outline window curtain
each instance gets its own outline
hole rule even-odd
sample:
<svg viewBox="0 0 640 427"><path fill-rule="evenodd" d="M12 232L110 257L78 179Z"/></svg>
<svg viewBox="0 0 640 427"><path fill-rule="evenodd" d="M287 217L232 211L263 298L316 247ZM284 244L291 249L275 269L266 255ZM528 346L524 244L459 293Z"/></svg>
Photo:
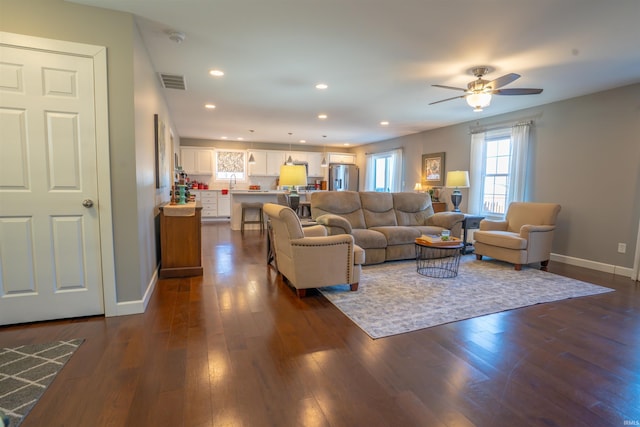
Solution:
<svg viewBox="0 0 640 427"><path fill-rule="evenodd" d="M483 183L482 181L485 155L485 132L478 133L473 133L471 138L470 155L470 177L469 175L470 183L468 209L469 213L474 214L480 214L482 209Z"/></svg>
<svg viewBox="0 0 640 427"><path fill-rule="evenodd" d="M374 191L374 154L367 154L365 157L365 180L364 191Z"/></svg>
<svg viewBox="0 0 640 427"><path fill-rule="evenodd" d="M511 177L508 195L508 203L525 201L527 197L528 163L530 132L531 125L528 121L527 123L519 123L512 127L511 134L512 148L510 178Z"/></svg>
<svg viewBox="0 0 640 427"><path fill-rule="evenodd" d="M403 191L404 184L403 179L403 148L399 148L391 151L391 169L390 171L391 189L392 192L399 192Z"/></svg>

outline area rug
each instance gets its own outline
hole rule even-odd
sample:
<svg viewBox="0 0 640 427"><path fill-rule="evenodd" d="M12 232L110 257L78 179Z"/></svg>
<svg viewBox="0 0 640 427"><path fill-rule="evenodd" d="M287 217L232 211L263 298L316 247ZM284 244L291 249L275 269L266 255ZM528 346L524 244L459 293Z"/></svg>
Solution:
<svg viewBox="0 0 640 427"><path fill-rule="evenodd" d="M14 348L0 348L0 411L9 417L11 427L19 426L22 421L76 350L84 340L80 339L61 341L43 344L26 345Z"/></svg>
<svg viewBox="0 0 640 427"><path fill-rule="evenodd" d="M478 261L473 257L462 257L457 278L434 279L417 274L415 261L390 262L363 267L358 292L349 292L346 286L320 288L322 294L371 337L375 339L435 326L447 323L537 304L609 292L614 290L531 268L523 267L523 271L515 271L513 265L492 260Z"/></svg>

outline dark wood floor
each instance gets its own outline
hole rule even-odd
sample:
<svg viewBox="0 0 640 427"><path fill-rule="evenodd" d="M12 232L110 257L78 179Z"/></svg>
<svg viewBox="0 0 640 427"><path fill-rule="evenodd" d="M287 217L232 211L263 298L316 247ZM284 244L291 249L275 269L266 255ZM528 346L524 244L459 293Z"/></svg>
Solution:
<svg viewBox="0 0 640 427"><path fill-rule="evenodd" d="M301 301L265 263L265 239L256 231L247 231L244 238L225 224L203 225L205 275L200 278L160 280L145 314L113 318L92 318L0 328L0 347L85 337L85 341L21 426L525 426L610 426L637 425L640 421L640 288L629 279L575 267L551 263L549 271L614 288L616 292L519 309L373 341L317 292Z"/></svg>

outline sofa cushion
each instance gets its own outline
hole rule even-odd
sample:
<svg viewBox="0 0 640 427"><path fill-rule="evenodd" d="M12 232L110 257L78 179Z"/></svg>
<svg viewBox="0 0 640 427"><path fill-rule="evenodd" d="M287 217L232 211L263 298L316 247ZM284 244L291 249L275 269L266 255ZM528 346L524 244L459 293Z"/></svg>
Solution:
<svg viewBox="0 0 640 427"><path fill-rule="evenodd" d="M350 191L331 191L329 192L315 192L311 194L311 204L312 218L316 218L324 214L331 213L342 217L348 220L353 228L357 228L362 229L366 228L363 212L361 208L360 196L358 192Z"/></svg>
<svg viewBox="0 0 640 427"><path fill-rule="evenodd" d="M384 234L374 230L364 229L353 229L352 234L354 238L356 244L364 249L377 248L385 248L387 245L387 240Z"/></svg>
<svg viewBox="0 0 640 427"><path fill-rule="evenodd" d="M393 193L393 206L395 210L397 224L403 226L425 225L426 219L434 214L430 195L426 193Z"/></svg>
<svg viewBox="0 0 640 427"><path fill-rule="evenodd" d="M479 230L474 233L474 240L492 246L498 246L503 248L519 250L525 250L527 247L527 240L520 237L518 233L514 233L505 231L479 231Z"/></svg>
<svg viewBox="0 0 640 427"><path fill-rule="evenodd" d="M418 226L412 227L419 231L422 236L422 234L427 235L440 235L442 231L446 229L446 228L441 227L433 225L428 226L427 225L423 226Z"/></svg>
<svg viewBox="0 0 640 427"><path fill-rule="evenodd" d="M396 226L397 224L393 203L393 197L391 193L377 192L361 192L360 196L366 227L370 228L378 226Z"/></svg>
<svg viewBox="0 0 640 427"><path fill-rule="evenodd" d="M387 246L407 244L408 243L414 243L416 238L420 237L421 234L419 230L413 227L395 226L386 226L382 227L375 227L371 229L380 233L384 235L387 241Z"/></svg>

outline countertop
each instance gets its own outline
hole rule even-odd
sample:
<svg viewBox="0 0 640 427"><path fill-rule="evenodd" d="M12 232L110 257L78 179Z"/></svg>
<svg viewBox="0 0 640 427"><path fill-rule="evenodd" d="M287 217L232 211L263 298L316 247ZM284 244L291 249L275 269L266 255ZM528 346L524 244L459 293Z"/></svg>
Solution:
<svg viewBox="0 0 640 427"><path fill-rule="evenodd" d="M251 194L263 195L266 194L283 194L288 192L284 190L231 190L230 193L233 194L244 194L242 195ZM323 191L328 191L326 190L302 190L297 192L300 194L306 194Z"/></svg>

